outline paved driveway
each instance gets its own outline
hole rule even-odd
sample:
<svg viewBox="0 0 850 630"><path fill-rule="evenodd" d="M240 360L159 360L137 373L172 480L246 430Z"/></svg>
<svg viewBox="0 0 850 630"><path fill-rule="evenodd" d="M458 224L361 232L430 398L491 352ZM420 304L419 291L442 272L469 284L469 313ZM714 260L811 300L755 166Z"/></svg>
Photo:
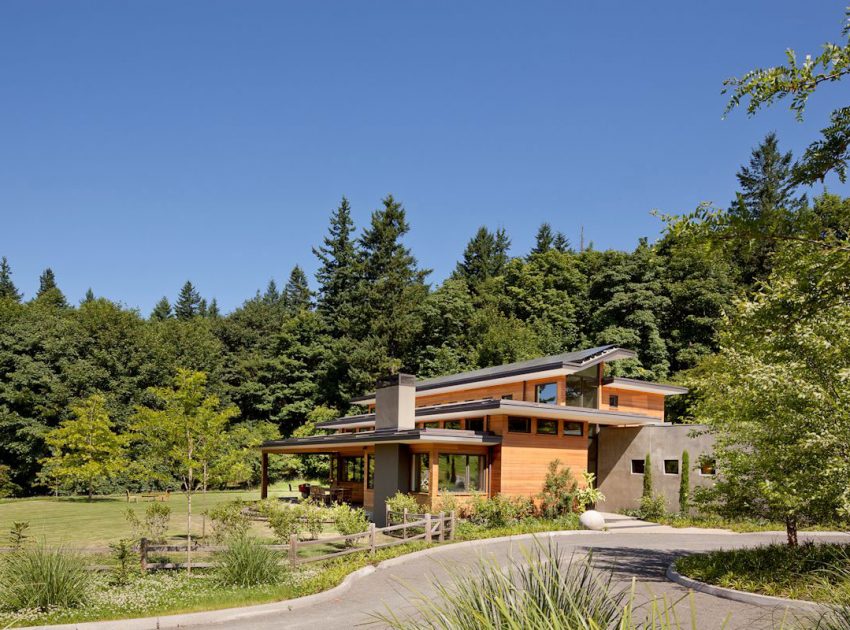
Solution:
<svg viewBox="0 0 850 630"><path fill-rule="evenodd" d="M666 597L669 602L677 602L675 608L684 628L690 629L691 605L697 615L699 630L721 628L755 630L774 627L782 619L784 611L739 603L696 592L689 599L687 590L665 579L666 566L678 556L699 551L757 545L784 541L784 534L736 534L707 530L681 530L622 519L608 532L553 536L552 540L567 553L585 554L592 549L594 562L600 568L613 571L614 578L626 585L636 578L639 604L653 597ZM473 572L477 560L483 555L503 563L521 556L520 547L532 545L529 541L515 542L491 542L474 547L445 546L430 555L380 569L356 581L349 590L339 597L304 609L247 619L243 622L229 622L218 627L253 629L296 629L327 630L369 625L378 627L372 614L391 609L401 616L416 613L409 600L416 595L428 598L434 594L430 580L445 578L447 570ZM847 535L821 536L817 539L849 541Z"/></svg>

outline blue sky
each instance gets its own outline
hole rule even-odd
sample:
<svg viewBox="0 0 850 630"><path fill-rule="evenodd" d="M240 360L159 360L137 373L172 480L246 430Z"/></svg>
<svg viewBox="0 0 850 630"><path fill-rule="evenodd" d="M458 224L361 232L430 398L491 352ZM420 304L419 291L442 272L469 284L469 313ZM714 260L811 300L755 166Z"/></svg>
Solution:
<svg viewBox="0 0 850 630"><path fill-rule="evenodd" d="M767 131L776 130L784 147L799 152L823 125L830 110L846 103L847 85L826 86L812 100L803 124L782 106L748 119L742 110L723 120L722 79L755 66L780 63L785 47L816 54L822 41L839 39L843 2L740 1L666 2L290 2L5 0L0 6L0 254L9 257L17 285L31 298L41 269L51 265L68 297L77 302L88 289L148 312L163 293L173 298L186 278L229 311L274 277L282 284L294 263L315 270L311 249L325 234L328 216L343 194L349 197L360 227L388 191L405 203L413 229L406 241L437 282L450 273L466 242L480 224L508 229L517 255L528 250L539 222L548 221L578 243L580 226L598 248L632 248L640 236L657 237L660 224L649 211L685 212L706 200L725 205L734 195L736 170ZM848 194L847 187L829 181L830 191Z"/></svg>

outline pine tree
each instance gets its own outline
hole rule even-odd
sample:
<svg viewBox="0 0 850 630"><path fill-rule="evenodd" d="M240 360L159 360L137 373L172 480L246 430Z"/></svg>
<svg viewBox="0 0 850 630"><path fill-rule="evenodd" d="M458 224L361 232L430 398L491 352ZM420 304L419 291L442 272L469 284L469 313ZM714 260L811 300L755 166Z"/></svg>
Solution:
<svg viewBox="0 0 850 630"><path fill-rule="evenodd" d="M281 295L277 287L275 280L273 278L269 280L265 293L262 296L262 301L268 305L278 305L281 299Z"/></svg>
<svg viewBox="0 0 850 630"><path fill-rule="evenodd" d="M555 237L550 224L547 222L543 222L540 226L536 235L536 243L534 247L531 251L531 254L541 254L553 249Z"/></svg>
<svg viewBox="0 0 850 630"><path fill-rule="evenodd" d="M209 305L208 311L207 312L207 316L211 319L216 319L220 318L220 311L215 298L213 298Z"/></svg>
<svg viewBox="0 0 850 630"><path fill-rule="evenodd" d="M571 244L569 240L562 232L558 231L555 236L553 243L553 249L561 253L565 253L571 250Z"/></svg>
<svg viewBox="0 0 850 630"><path fill-rule="evenodd" d="M352 235L354 229L349 202L344 196L338 208L331 215L328 235L324 237L322 247L312 249L320 263L316 276L319 286L318 290L317 309L322 316L326 327L331 335L338 338L349 333L354 314L358 307L356 294L360 273L360 266Z"/></svg>
<svg viewBox="0 0 850 630"><path fill-rule="evenodd" d="M453 276L465 280L471 288L476 289L483 283L490 279L503 274L508 261L508 253L510 246L510 241L504 229L499 229L494 233L482 225L464 249L463 260L458 262Z"/></svg>
<svg viewBox="0 0 850 630"><path fill-rule="evenodd" d="M46 302L59 307L66 307L68 304L64 295L58 287L56 282L55 275L51 268L46 268L42 273L39 279L39 288L37 292L36 297L39 301Z"/></svg>
<svg viewBox="0 0 850 630"><path fill-rule="evenodd" d="M201 317L207 317L208 313L208 306L207 302L205 298L201 298L200 302L198 306L198 315Z"/></svg>
<svg viewBox="0 0 850 630"><path fill-rule="evenodd" d="M22 298L22 294L18 291L11 278L12 273L11 268L6 257L4 255L0 260L0 299L11 299L19 303Z"/></svg>
<svg viewBox="0 0 850 630"><path fill-rule="evenodd" d="M282 302L286 310L292 313L310 309L312 305L312 294L309 288L307 276L303 270L299 265L295 265L292 270L288 281L282 293Z"/></svg>
<svg viewBox="0 0 850 630"><path fill-rule="evenodd" d="M181 290L177 301L174 308L174 313L178 319L190 319L199 314L202 298L191 282L187 281L183 286Z"/></svg>
<svg viewBox="0 0 850 630"><path fill-rule="evenodd" d="M92 289L88 288L85 295L83 302L84 303L88 303L92 302L96 299Z"/></svg>
<svg viewBox="0 0 850 630"><path fill-rule="evenodd" d="M172 318L172 308L167 297L164 296L158 301L150 315L150 320L163 321Z"/></svg>

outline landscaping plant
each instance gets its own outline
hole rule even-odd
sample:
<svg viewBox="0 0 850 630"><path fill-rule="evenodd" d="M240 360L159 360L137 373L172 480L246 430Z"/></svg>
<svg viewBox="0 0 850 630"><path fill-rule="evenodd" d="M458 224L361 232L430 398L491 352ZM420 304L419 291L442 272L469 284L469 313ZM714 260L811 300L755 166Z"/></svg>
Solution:
<svg viewBox="0 0 850 630"><path fill-rule="evenodd" d="M323 530L325 520L330 520L329 510L323 506L309 499L304 499L298 505L295 510L299 525L299 531L305 531L309 534L311 539L315 540L319 538Z"/></svg>
<svg viewBox="0 0 850 630"><path fill-rule="evenodd" d="M121 539L119 542L110 544L109 546L113 553L113 557L116 561L116 567L112 570L113 583L117 585L124 585L128 584L138 565L137 563L138 557L133 548L133 541L126 539Z"/></svg>
<svg viewBox="0 0 850 630"><path fill-rule="evenodd" d="M549 462L547 471L542 490L538 497L541 502L541 509L544 516L548 518L556 518L566 513L572 512L575 507L575 497L578 485L569 467L561 467L561 461L556 459Z"/></svg>
<svg viewBox="0 0 850 630"><path fill-rule="evenodd" d="M144 522L140 520L135 512L132 508L128 508L125 513L125 518L133 530L135 538L145 537L154 542L161 543L165 542L171 514L171 508L163 502L156 501L149 504L145 510L145 517Z"/></svg>
<svg viewBox="0 0 850 630"><path fill-rule="evenodd" d="M33 546L24 546L6 555L0 561L0 604L4 609L14 611L32 609L44 611L54 607L75 607L84 603L89 595L90 576L82 557L58 547L51 548L41 543Z"/></svg>
<svg viewBox="0 0 850 630"><path fill-rule="evenodd" d="M682 454L682 467L680 479L679 498L679 513L685 516L689 513L690 480L689 482L690 467L689 452L685 449Z"/></svg>
<svg viewBox="0 0 850 630"><path fill-rule="evenodd" d="M399 491L392 497L386 500L386 505L391 512L401 513L406 509L413 514L419 513L422 508L415 498L408 494Z"/></svg>
<svg viewBox="0 0 850 630"><path fill-rule="evenodd" d="M241 500L219 504L205 513L210 520L212 528L211 539L217 543L223 543L233 538L244 536L250 528L250 518L244 513L245 505Z"/></svg>
<svg viewBox="0 0 850 630"><path fill-rule="evenodd" d="M267 523L281 543L288 543L292 534L298 534L300 530L300 525L297 510L293 507L285 507L275 509L271 511L267 511L269 521Z"/></svg>
<svg viewBox="0 0 850 630"><path fill-rule="evenodd" d="M28 532L30 525L28 521L14 522L10 531L10 543L14 551L21 548L29 538Z"/></svg>
<svg viewBox="0 0 850 630"><path fill-rule="evenodd" d="M576 510L581 513L585 511L589 506L605 500L605 496L598 488L594 487L595 479L595 473L584 472L582 473L584 485L575 490L574 499Z"/></svg>
<svg viewBox="0 0 850 630"><path fill-rule="evenodd" d="M218 559L217 576L221 583L230 586L246 587L264 584L275 584L281 579L282 571L280 564L281 558L280 554L266 546L256 539L246 535L242 535L232 539L224 552L219 553Z"/></svg>
<svg viewBox="0 0 850 630"><path fill-rule="evenodd" d="M645 455L642 494L643 497L651 497L653 493L652 465L651 461L651 457L649 453Z"/></svg>
<svg viewBox="0 0 850 630"><path fill-rule="evenodd" d="M369 529L369 522L362 508L354 508L346 504L336 504L333 509L333 517L335 526L341 535L350 535L365 532ZM346 546L354 546L355 541L352 539L346 541Z"/></svg>

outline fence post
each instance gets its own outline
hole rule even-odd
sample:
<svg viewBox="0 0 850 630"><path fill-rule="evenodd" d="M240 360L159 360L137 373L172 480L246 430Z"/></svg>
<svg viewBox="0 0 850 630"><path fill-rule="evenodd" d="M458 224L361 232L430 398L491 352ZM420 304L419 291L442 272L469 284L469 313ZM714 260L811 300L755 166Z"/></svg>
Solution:
<svg viewBox="0 0 850 630"><path fill-rule="evenodd" d="M376 550L376 528L375 523L370 523L369 529L370 549L370 554L374 554Z"/></svg>
<svg viewBox="0 0 850 630"><path fill-rule="evenodd" d="M445 542L445 513L441 511L439 515L439 539L438 537L439 542Z"/></svg>
<svg viewBox="0 0 850 630"><path fill-rule="evenodd" d="M431 513L425 513L425 543L432 543Z"/></svg>
<svg viewBox="0 0 850 630"><path fill-rule="evenodd" d="M290 534L289 551L289 562L292 567L296 566L297 562L297 550L298 538L297 534Z"/></svg>
<svg viewBox="0 0 850 630"><path fill-rule="evenodd" d="M142 572L145 573L147 570L147 558L148 548L147 550L148 543L147 539L143 536L140 540L139 550L140 554L140 564Z"/></svg>
<svg viewBox="0 0 850 630"><path fill-rule="evenodd" d="M403 523L405 526L402 531L403 531L403 540L407 540L407 528L406 526L408 518L408 508L404 508L403 511Z"/></svg>
<svg viewBox="0 0 850 630"><path fill-rule="evenodd" d="M456 520L456 513L453 509L450 514L450 523L449 540L454 540L455 536Z"/></svg>

